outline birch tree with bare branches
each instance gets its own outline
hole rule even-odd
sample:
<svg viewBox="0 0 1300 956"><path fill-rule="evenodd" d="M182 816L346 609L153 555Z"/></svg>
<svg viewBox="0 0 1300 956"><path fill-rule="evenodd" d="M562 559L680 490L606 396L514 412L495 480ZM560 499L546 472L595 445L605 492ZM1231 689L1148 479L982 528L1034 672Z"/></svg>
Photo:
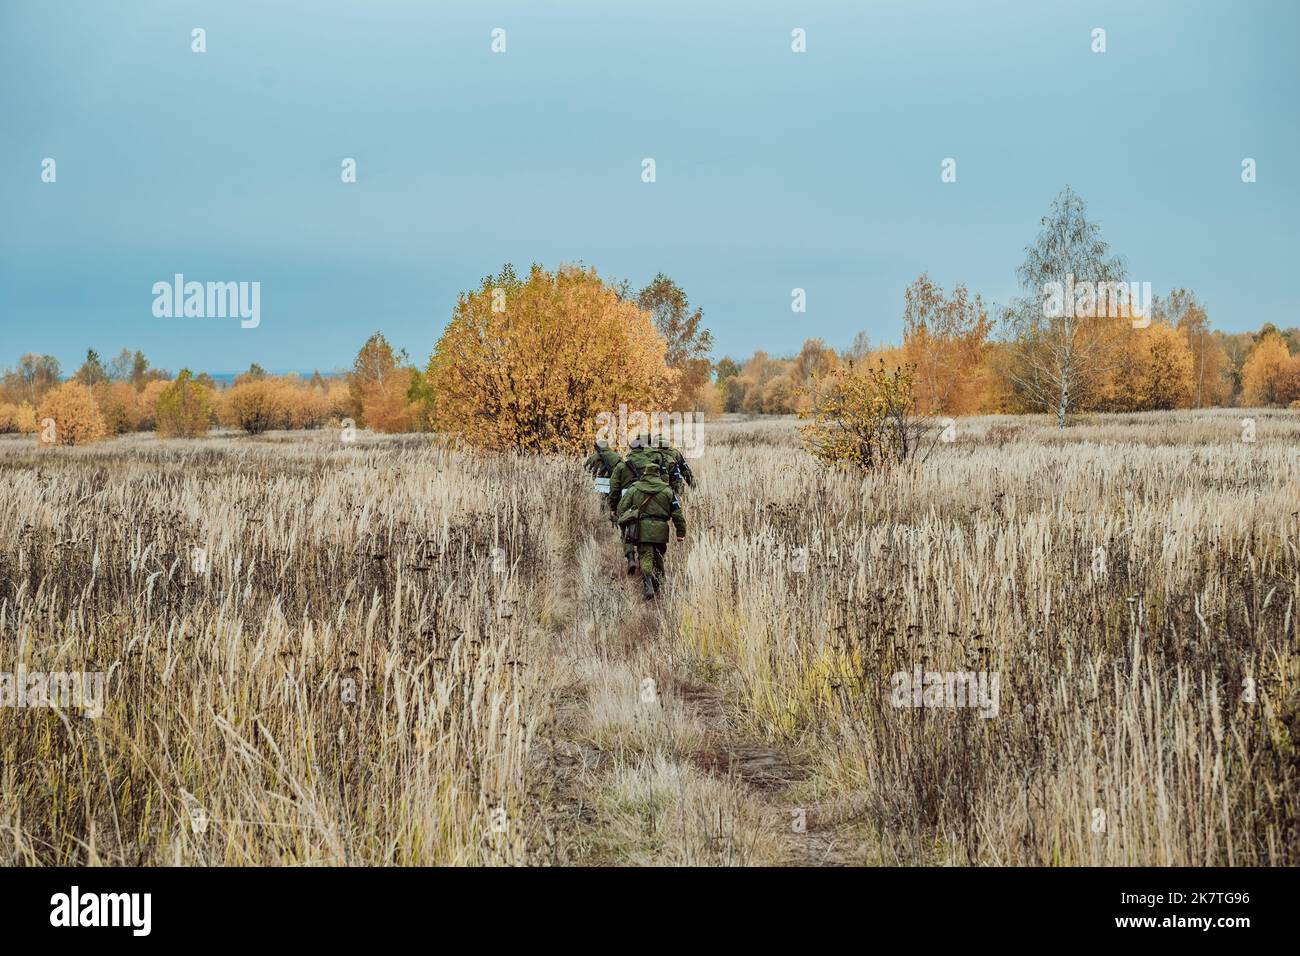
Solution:
<svg viewBox="0 0 1300 956"><path fill-rule="evenodd" d="M1041 219L1042 231L1026 251L1026 259L1016 271L1022 292L1003 315L1014 347L1010 375L1029 406L1055 414L1058 426L1064 429L1068 414L1084 404L1099 375L1107 369L1114 339L1114 320L1091 309L1078 309L1068 300L1063 309L1045 309L1047 290L1053 282L1065 287L1123 282L1125 267L1122 258L1111 255L1097 224L1088 220L1085 202L1068 186L1054 199L1049 214Z"/></svg>

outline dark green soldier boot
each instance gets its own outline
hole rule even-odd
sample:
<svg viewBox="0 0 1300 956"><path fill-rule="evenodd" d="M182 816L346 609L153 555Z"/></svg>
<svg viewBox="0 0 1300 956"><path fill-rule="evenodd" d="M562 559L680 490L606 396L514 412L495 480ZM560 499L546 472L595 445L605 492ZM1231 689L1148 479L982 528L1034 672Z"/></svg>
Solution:
<svg viewBox="0 0 1300 956"><path fill-rule="evenodd" d="M638 564L635 550L629 550L625 552L625 556L627 563L627 573L630 577L638 571Z"/></svg>
<svg viewBox="0 0 1300 956"><path fill-rule="evenodd" d="M654 598L656 594L656 581L654 575L643 575L643 591L645 599L650 600Z"/></svg>

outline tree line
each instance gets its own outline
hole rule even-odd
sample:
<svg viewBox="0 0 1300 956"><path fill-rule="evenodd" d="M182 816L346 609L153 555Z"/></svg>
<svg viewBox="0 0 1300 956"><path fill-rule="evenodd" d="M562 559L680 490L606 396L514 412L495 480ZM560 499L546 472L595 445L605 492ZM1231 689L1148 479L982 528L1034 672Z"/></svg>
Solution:
<svg viewBox="0 0 1300 956"><path fill-rule="evenodd" d="M688 408L711 383L711 336L682 290L662 273L639 291L625 281L602 279L592 268L563 266L551 273L536 264L521 278L508 263L498 274L485 277L479 288L461 295L449 323L425 365L417 365L378 330L363 344L348 372L331 376L271 375L255 364L228 386L184 368L177 376L151 367L142 353L125 350L106 367L93 349L82 366L65 380L54 356L27 355L0 377L0 432L37 433L48 444L81 444L135 431L155 431L162 437L198 437L219 426L256 435L269 430L351 425L388 433L440 431L481 447L544 451L576 450L588 443L595 415L624 403L647 410Z"/></svg>
<svg viewBox="0 0 1300 956"><path fill-rule="evenodd" d="M152 367L142 353L124 349L106 365L94 350L66 381L52 356L27 355L0 377L0 432L34 433L52 421L57 443L79 443L131 431L154 430L164 437L194 437L220 425L249 433L350 424L382 432L438 431L483 448L549 452L578 450L589 444L596 415L626 406L639 410L821 415L832 387L843 401L906 407L909 414L1049 413L1062 425L1078 411L1143 411L1236 405L1300 407L1300 330L1265 324L1257 332L1227 333L1211 327L1204 302L1184 287L1142 305L1125 299L1096 310L1092 289L1124 288L1125 262L1111 251L1080 198L1068 186L1053 202L1018 271L1020 295L1008 305L992 308L960 282L947 291L923 273L903 291L902 344L874 347L861 331L843 351L811 338L794 357L773 357L760 350L742 363L728 357L711 361L712 336L684 291L662 272L640 290L579 264L548 271L536 263L521 277L509 264L459 296L450 320L425 363L416 363L377 331L362 345L348 372L333 376L272 376L255 364L228 387L184 368L178 376ZM1047 308L1045 289L1087 290L1065 308ZM885 419L871 418L871 429L892 428Z"/></svg>
<svg viewBox="0 0 1300 956"><path fill-rule="evenodd" d="M1124 261L1111 253L1096 224L1087 219L1084 202L1068 186L1054 202L1018 273L1022 295L1002 309L991 308L960 283L947 292L923 273L904 291L902 345L873 348L864 332L840 352L818 339L808 339L795 357L774 358L761 350L742 363L725 357L716 364L715 399L723 411L762 414L807 413L816 401L815 382L837 367L910 369L912 398L921 414L1049 413L1063 425L1069 413L1084 411L1125 412L1234 406L1300 406L1300 330L1264 323L1257 332L1228 333L1211 328L1206 307L1192 290L1180 288L1155 298L1139 313L1129 301L1101 314L1055 314L1044 306L1044 288L1068 280L1093 287L1124 280Z"/></svg>
<svg viewBox="0 0 1300 956"><path fill-rule="evenodd" d="M1129 318L1102 324L1096 331L1096 352L1075 372L1069 411L1125 412L1218 407L1300 406L1300 328L1281 328L1266 322L1255 332L1228 333L1211 328L1204 307L1192 292L1181 288L1155 300L1151 325L1134 329ZM882 363L889 369L910 365L915 369L913 387L920 408L933 415L1055 413L1062 376L1046 376L1047 388L1035 384L1016 368L1032 343L998 338L969 323L954 323L949 315L939 314L905 334L901 346L871 347L864 332L848 347L837 351L819 338L808 339L795 356L775 357L761 350L741 362L726 356L715 364L714 395L701 397L700 406L732 413L761 414L799 414L811 407L815 379L836 367ZM924 274L913 285L933 286ZM959 284L953 295L966 292Z"/></svg>
<svg viewBox="0 0 1300 956"><path fill-rule="evenodd" d="M270 375L256 363L225 387L206 373L194 374L186 368L174 377L166 370L151 368L141 352L134 352L129 373L115 362L105 367L92 349L83 365L64 381L55 357L29 354L0 376L0 433L49 434L41 440L54 444L80 444L134 432L156 431L161 437L197 437L220 425L256 434L271 429L308 429L338 422L353 412L346 381L314 374L309 378Z"/></svg>

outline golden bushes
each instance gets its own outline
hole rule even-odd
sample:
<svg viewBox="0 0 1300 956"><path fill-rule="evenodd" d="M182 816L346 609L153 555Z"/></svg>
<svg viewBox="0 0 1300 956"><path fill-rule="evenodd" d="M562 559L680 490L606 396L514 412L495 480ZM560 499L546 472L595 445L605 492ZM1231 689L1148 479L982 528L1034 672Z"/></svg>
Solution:
<svg viewBox="0 0 1300 956"><path fill-rule="evenodd" d="M194 380L191 372L184 368L179 376L160 391L155 406L155 430L160 437L198 437L206 434L210 425L212 406L209 389Z"/></svg>
<svg viewBox="0 0 1300 956"><path fill-rule="evenodd" d="M1081 405L1088 410L1107 411L1146 411L1190 408L1194 404L1196 385L1194 357L1185 334L1165 322L1156 322L1146 328L1133 328L1129 319L1115 322L1113 346L1107 369L1098 375L1093 398Z"/></svg>
<svg viewBox="0 0 1300 956"><path fill-rule="evenodd" d="M241 429L250 434L260 434L268 430L282 427L288 416L287 406L283 399L283 391L278 382L270 379L259 379L240 382L232 387L221 397L218 414L221 425Z"/></svg>
<svg viewBox="0 0 1300 956"><path fill-rule="evenodd" d="M843 366L835 369L817 383L811 408L804 416L812 420L801 429L805 447L822 465L868 471L891 468L914 459L921 451L924 438L933 429L930 423L916 416L915 368L909 365L891 368L879 360L875 365Z"/></svg>
<svg viewBox="0 0 1300 956"><path fill-rule="evenodd" d="M463 295L431 358L426 375L434 396L434 425L479 447L547 452L579 451L591 441L599 412L617 410L620 404L647 410L667 409L676 391L677 372L666 366L666 341L655 328L648 313L621 297L592 270L566 265L552 274L535 265L526 280L519 280L508 267L500 276L485 278L480 289Z"/></svg>
<svg viewBox="0 0 1300 956"><path fill-rule="evenodd" d="M297 430L320 428L332 420L344 417L347 410L346 388L340 384L320 386L303 382L295 376L244 378L219 396L217 407L217 419L223 426L241 429L250 434L258 434L270 430Z"/></svg>
<svg viewBox="0 0 1300 956"><path fill-rule="evenodd" d="M156 426L157 407L158 399L171 383L161 380L154 380L145 384L138 394L137 403L139 418L138 427L142 430L154 430Z"/></svg>
<svg viewBox="0 0 1300 956"><path fill-rule="evenodd" d="M329 398L324 389L308 385L294 386L290 385L281 387L280 397L284 411L284 428L299 430L319 428L326 424L331 418Z"/></svg>
<svg viewBox="0 0 1300 956"><path fill-rule="evenodd" d="M110 435L118 435L137 430L140 424L141 412L137 390L129 382L103 382L93 386L92 393L103 417Z"/></svg>
<svg viewBox="0 0 1300 956"><path fill-rule="evenodd" d="M1287 344L1276 332L1263 335L1242 369L1242 405L1247 406L1258 406L1286 404L1300 397L1300 391L1292 394L1292 379L1296 379L1296 385L1300 385L1300 358L1291 355Z"/></svg>
<svg viewBox="0 0 1300 956"><path fill-rule="evenodd" d="M80 445L97 441L107 436L108 427L88 387L74 381L69 381L49 391L45 396L36 414L40 428L39 437L42 444L66 446Z"/></svg>
<svg viewBox="0 0 1300 956"><path fill-rule="evenodd" d="M175 381L153 380L138 388L127 381L104 381L89 387L73 381L47 392L39 412L27 403L0 402L0 433L32 434L41 431L40 421L54 419L52 434L59 436L48 444L77 444L136 431L157 431L161 437L193 437L204 434L213 423L255 434L270 429L313 429L349 417L350 407L347 385L339 380L305 383L295 376L256 378L242 377L235 386L219 393L185 371Z"/></svg>
<svg viewBox="0 0 1300 956"><path fill-rule="evenodd" d="M10 433L27 434L32 434L37 430L36 413L32 406L26 402L16 404L12 403L0 403L0 434Z"/></svg>

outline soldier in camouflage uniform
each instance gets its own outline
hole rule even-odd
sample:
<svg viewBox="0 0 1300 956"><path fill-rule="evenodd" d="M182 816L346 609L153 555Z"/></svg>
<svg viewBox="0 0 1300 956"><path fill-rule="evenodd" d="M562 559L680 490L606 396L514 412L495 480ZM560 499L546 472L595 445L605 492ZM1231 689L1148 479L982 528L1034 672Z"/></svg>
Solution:
<svg viewBox="0 0 1300 956"><path fill-rule="evenodd" d="M584 467L596 477L610 477L614 469L623 459L604 441L595 441L594 449L584 462Z"/></svg>
<svg viewBox="0 0 1300 956"><path fill-rule="evenodd" d="M612 471L610 480L609 501L611 518L616 524L622 493L642 476L644 468L649 464L657 462L651 453L648 436L638 435L630 439L628 453ZM624 551L628 575L634 574L637 569L636 547L624 541Z"/></svg>
<svg viewBox="0 0 1300 956"><path fill-rule="evenodd" d="M694 487L694 476L685 458L680 451L670 445L665 435L659 434L651 445L651 453L659 463L661 473L668 481L674 492L680 496L684 485Z"/></svg>
<svg viewBox="0 0 1300 956"><path fill-rule="evenodd" d="M632 538L643 580L643 591L647 600L654 598L660 587L660 577L664 570L664 557L669 539L669 523L673 524L678 542L684 541L686 534L685 522L677 496L661 475L658 463L650 460L641 471L640 477L622 492L618 509L619 524L624 530L625 539Z"/></svg>

